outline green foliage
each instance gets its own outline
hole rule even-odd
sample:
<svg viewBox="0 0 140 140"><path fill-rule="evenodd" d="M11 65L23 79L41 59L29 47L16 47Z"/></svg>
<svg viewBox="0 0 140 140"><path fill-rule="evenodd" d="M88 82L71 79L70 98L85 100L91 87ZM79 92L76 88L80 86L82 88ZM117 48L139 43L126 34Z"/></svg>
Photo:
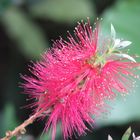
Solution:
<svg viewBox="0 0 140 140"><path fill-rule="evenodd" d="M130 1L132 0L126 0L120 1L122 0L118 1L117 1L116 5L115 5L108 10L103 14L102 29L106 32L110 32L110 24L112 23L114 26L116 30L117 36L128 40L132 42L132 43L129 48L130 48L130 52L128 52L132 55L134 55L136 54L140 56L140 46L139 48L140 41L139 36L140 38L139 24L140 26L140 17L139 19L140 13L140 1L136 0ZM139 90L140 92L139 80L137 80L137 86L135 87L130 91L129 92L130 94L125 97L122 97L118 98L109 105L113 108L110 112L109 115L105 116L108 119L104 118L102 119L101 117L99 120L99 124L104 125L109 125L113 124L118 125L126 123L128 123L131 121L136 120L140 120L140 110L135 109L139 106L140 106L140 97ZM137 61L140 61L140 58L136 58ZM138 76L140 73L138 69L138 71Z"/></svg>
<svg viewBox="0 0 140 140"><path fill-rule="evenodd" d="M121 140L129 140L129 138L131 134L131 127L129 127L123 135Z"/></svg>
<svg viewBox="0 0 140 140"><path fill-rule="evenodd" d="M42 18L46 18L46 17L55 21L62 22L69 22L67 23L73 22L77 22L77 21L87 17L94 17L94 10L90 1L88 0L42 0L42 1L33 5L32 4L31 11L32 15Z"/></svg>
<svg viewBox="0 0 140 140"><path fill-rule="evenodd" d="M121 140L129 140L131 133L131 127L129 127L125 132L122 137ZM108 136L108 140L113 140L113 139L109 134ZM134 138L133 140L135 140Z"/></svg>
<svg viewBox="0 0 140 140"><path fill-rule="evenodd" d="M16 119L17 119L15 115L15 111L13 105L9 104L7 104L7 105L3 111L2 115L0 117L0 136L4 136L6 131L9 130L13 130L18 124Z"/></svg>
<svg viewBox="0 0 140 140"><path fill-rule="evenodd" d="M107 0L104 1L100 0L94 0L94 2L91 0L24 0L0 0L0 21L4 27L4 29L7 33L7 36L12 40L17 43L16 45L22 54L24 55L25 59L35 59L39 58L42 52L47 49L48 45L47 38L44 34L44 31L50 38L55 39L50 36L49 35L51 31L54 35L58 34L61 29L56 28L60 26L64 26L63 28L69 26L68 30L73 30L72 23L75 23L89 16L92 22L97 15L95 11L95 1L101 5L101 6L106 4ZM139 48L140 40L140 33L139 29L140 23L140 0L116 0L116 3L108 9L108 6L105 11L101 17L103 17L102 27L106 32L110 32L110 24L111 22L114 26L117 32L117 36L132 41L132 45L130 47L130 54L136 54L140 55L140 46ZM140 86L135 88L136 93L131 94L126 96L124 101L122 97L111 103L111 107L113 108L110 112L110 114L105 115L105 120L102 115L99 119L98 125L100 124L101 127L105 125L107 126L112 125L120 125L128 123L131 121L135 121L140 120L140 111L137 109L140 104L140 96L139 92L140 90ZM12 129L18 125L13 106L8 103L5 108L3 112L0 112L0 135L3 136L6 130ZM17 62L22 64L19 66L14 65L15 58L20 58L15 56L14 60L11 56L11 66L15 67L11 69L8 65L10 73L6 74L8 81L6 87L12 87L13 90L10 89L11 95L9 95L9 98L14 98L12 91L17 91L15 85L17 86L17 84L10 84L18 82L15 76L15 73L19 73L17 71L22 69L21 66L24 62ZM121 140L128 140L131 132L130 127L123 136ZM49 140L51 139L50 135L46 134L38 138L40 140ZM41 20L45 26L41 28L39 24L35 24L37 20ZM48 24L48 20L54 24L50 30ZM82 139L90 138L91 140L95 135L95 139L97 139L94 131L93 136L89 136ZM27 135L22 139L27 140L32 139ZM13 50L13 52L18 50L14 46L10 46ZM4 89L2 95L3 97L8 89ZM60 129L58 129L57 140L60 135ZM113 139L110 135L109 140ZM12 54L17 55L17 52ZM5 74L3 71L1 75ZM139 57L137 60L140 61ZM61 35L64 36L64 34ZM103 136L104 139L104 133Z"/></svg>
<svg viewBox="0 0 140 140"><path fill-rule="evenodd" d="M3 15L1 19L1 23L2 21L4 25L7 31L7 32L11 38L18 42L18 46L21 51L26 56L30 58L39 58L41 53L48 47L48 44L40 28L34 24L28 16L19 9L15 7L10 7L12 8L8 8L3 14ZM14 46L13 47L14 49Z"/></svg>
<svg viewBox="0 0 140 140"><path fill-rule="evenodd" d="M123 1L121 0L117 2L116 5L112 7L108 10L107 10L103 16L103 22L104 28L108 29L108 27L107 26L111 24L109 23L112 23L116 29L118 34L117 35L122 37L123 38L131 41L132 42L131 49L130 53L140 55L140 46L139 48L140 41L139 36L140 38L140 33L139 29L140 21L140 2L139 0L127 0Z"/></svg>
<svg viewBox="0 0 140 140"><path fill-rule="evenodd" d="M129 94L124 97L119 97L110 103L110 105L112 108L113 109L109 110L109 114L106 115L106 114L102 116L102 117L98 119L99 122L97 123L103 126L103 125L107 126L105 125L120 125L128 123L134 120L140 120L140 110L137 109L140 104L140 97L139 90L140 92L139 80L137 80L136 83L136 87L133 88L132 91L129 91ZM140 72L136 73L139 74L140 74Z"/></svg>

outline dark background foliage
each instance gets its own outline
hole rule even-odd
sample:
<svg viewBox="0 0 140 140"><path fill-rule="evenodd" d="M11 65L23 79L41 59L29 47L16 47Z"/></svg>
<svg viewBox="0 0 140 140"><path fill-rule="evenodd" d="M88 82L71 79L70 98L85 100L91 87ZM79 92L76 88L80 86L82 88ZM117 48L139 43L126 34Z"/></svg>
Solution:
<svg viewBox="0 0 140 140"><path fill-rule="evenodd" d="M31 65L31 60L35 61L40 59L40 54L45 50L52 46L52 40L58 39L61 36L66 39L67 31L68 30L72 33L78 21L82 19L86 20L88 16L93 24L97 17L103 17L102 25L104 32L110 32L110 23L113 23L119 36L127 39L133 42L130 53L140 55L139 39L140 35L140 0L0 0L0 137L4 136L5 130L12 129L25 120L30 114L30 110L22 108L29 103L26 101L27 95L21 94L23 90L19 86L22 81L20 77L20 73L25 74L29 74L28 69L28 65ZM87 136L72 138L79 140L106 140L109 133L115 140L119 140L128 126L131 126L136 135L140 135L140 112L139 108L140 104L140 85L138 80L137 85L139 86L134 88L135 92L125 97L125 101L120 97L111 103L112 110L107 114L103 114L102 118L98 118L97 123L93 132L88 132ZM46 134L40 137L45 122L36 122L27 128L27 134L22 138L25 140L33 139L50 140L50 136ZM60 129L58 130L57 139L61 139Z"/></svg>

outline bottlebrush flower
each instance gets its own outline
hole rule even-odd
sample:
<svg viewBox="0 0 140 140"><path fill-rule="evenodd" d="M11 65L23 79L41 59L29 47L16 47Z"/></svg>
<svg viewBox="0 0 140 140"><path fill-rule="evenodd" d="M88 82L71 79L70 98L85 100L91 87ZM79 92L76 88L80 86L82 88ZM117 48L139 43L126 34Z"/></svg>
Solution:
<svg viewBox="0 0 140 140"><path fill-rule="evenodd" d="M134 73L135 70L140 64L136 63L135 59L128 55L129 54L122 53L122 49L125 48L131 44L131 41L126 41L116 38L116 33L114 28L111 23L111 35L108 37L104 37L99 35L99 25L93 31L89 21L86 23L78 23L78 25L75 29L75 38L68 32L68 41L66 41L61 38L53 43L53 48L43 54L41 61L34 64L31 71L34 76L23 76L24 82L23 86L25 89L25 93L28 93L30 98L34 98L35 102L29 106L34 107L34 113L39 112L41 118L47 117L45 128L46 132L50 127L52 130L52 140L56 139L55 138L57 124L60 124L63 134L64 140L76 133L80 136L81 135L85 134L88 129L87 124L93 127L94 119L103 112L107 110L106 100L112 100L119 93L123 95L128 93L132 86L134 85L136 76Z"/></svg>

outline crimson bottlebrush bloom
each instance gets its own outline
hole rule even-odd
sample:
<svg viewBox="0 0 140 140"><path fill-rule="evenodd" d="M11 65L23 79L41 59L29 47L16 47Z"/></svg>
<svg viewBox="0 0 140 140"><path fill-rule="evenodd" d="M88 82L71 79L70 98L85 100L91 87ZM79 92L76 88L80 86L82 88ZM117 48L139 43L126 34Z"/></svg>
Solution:
<svg viewBox="0 0 140 140"><path fill-rule="evenodd" d="M94 119L103 112L107 110L106 100L111 100L119 93L123 95L127 94L134 84L136 76L134 73L135 70L140 64L135 61L132 57L127 54L122 53L122 49L126 47L131 44L131 42L122 40L116 38L116 34L113 25L111 25L111 35L108 37L104 37L99 35L99 28L98 26L93 30L88 20L88 23L79 22L74 32L75 34L74 38L69 32L68 34L68 41L66 41L61 38L53 43L53 48L43 54L41 61L34 64L31 71L34 76L23 76L25 83L23 84L26 93L28 93L30 98L34 98L35 102L30 106L34 108L34 113L39 112L41 117L43 118L47 117L45 128L46 132L50 127L52 130L52 140L56 139L55 138L57 124L60 124L63 134L64 140L76 133L80 136L81 135L85 134L88 129L87 124L93 127Z"/></svg>

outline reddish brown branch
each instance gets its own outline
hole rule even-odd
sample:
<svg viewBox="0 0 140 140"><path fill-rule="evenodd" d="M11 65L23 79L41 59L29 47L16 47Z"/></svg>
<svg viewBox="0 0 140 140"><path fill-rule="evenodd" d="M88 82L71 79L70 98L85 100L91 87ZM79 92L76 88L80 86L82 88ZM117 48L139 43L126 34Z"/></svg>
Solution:
<svg viewBox="0 0 140 140"><path fill-rule="evenodd" d="M26 120L20 125L17 127L12 131L8 131L6 132L6 136L0 139L1 140L9 140L13 137L16 136L17 137L21 135L26 133L26 132L25 128L29 125L33 123L38 116L38 113L37 113L33 115Z"/></svg>

